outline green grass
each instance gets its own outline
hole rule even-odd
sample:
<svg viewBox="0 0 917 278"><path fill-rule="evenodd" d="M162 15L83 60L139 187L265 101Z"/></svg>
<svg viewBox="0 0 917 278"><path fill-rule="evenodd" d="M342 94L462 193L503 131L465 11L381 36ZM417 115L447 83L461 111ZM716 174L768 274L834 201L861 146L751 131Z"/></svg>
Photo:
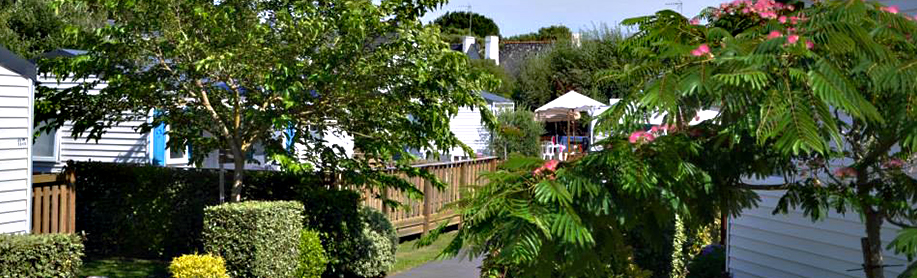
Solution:
<svg viewBox="0 0 917 278"><path fill-rule="evenodd" d="M84 262L80 272L80 277L93 276L103 276L111 278L166 278L170 277L168 270L168 263L160 261L133 259L112 258L110 259L91 259Z"/></svg>
<svg viewBox="0 0 917 278"><path fill-rule="evenodd" d="M400 243L396 253L396 262L389 274L396 274L400 272L408 270L421 265L427 262L434 260L456 235L455 231L443 234L438 239L430 245L422 248L416 248L415 246L417 239Z"/></svg>

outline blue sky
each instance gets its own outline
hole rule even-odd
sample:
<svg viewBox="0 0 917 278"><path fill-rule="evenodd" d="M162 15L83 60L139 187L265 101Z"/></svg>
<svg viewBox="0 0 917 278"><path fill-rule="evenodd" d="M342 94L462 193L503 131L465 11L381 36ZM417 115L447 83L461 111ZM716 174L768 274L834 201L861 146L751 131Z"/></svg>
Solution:
<svg viewBox="0 0 917 278"><path fill-rule="evenodd" d="M631 17L651 14L658 10L667 9L677 10L674 5L666 5L666 3L679 2L678 0L450 0L449 4L423 17L423 22L429 22L448 11L468 11L467 5L471 4L471 10L491 18L497 23L503 36L509 36L536 31L541 27L553 25L564 25L575 31L582 29L591 29L593 25L603 24L616 25L622 20ZM727 0L680 0L683 4L683 14L690 16L696 15L705 7L717 5Z"/></svg>

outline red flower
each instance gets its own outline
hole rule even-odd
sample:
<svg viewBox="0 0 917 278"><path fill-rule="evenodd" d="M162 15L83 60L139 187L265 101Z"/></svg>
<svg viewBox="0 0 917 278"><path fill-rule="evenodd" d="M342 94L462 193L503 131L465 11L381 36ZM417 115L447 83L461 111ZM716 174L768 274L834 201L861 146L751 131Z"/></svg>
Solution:
<svg viewBox="0 0 917 278"><path fill-rule="evenodd" d="M897 14L899 11L899 9L897 5L892 5L894 6L885 7L881 7L880 10L883 11L888 12L893 14Z"/></svg>
<svg viewBox="0 0 917 278"><path fill-rule="evenodd" d="M702 56L710 53L710 49L708 45L706 44L701 44L695 49L691 51L691 54L694 56Z"/></svg>
<svg viewBox="0 0 917 278"><path fill-rule="evenodd" d="M629 142L633 144L645 142L650 142L654 141L656 137L651 133L644 131L634 131L629 137Z"/></svg>
<svg viewBox="0 0 917 278"><path fill-rule="evenodd" d="M795 35L789 35L787 38L787 42L790 44L794 44L799 41L799 36L794 34Z"/></svg>
<svg viewBox="0 0 917 278"><path fill-rule="evenodd" d="M768 39L773 39L778 38L783 36L784 35L780 32L775 30L773 31L771 31L768 35Z"/></svg>
<svg viewBox="0 0 917 278"><path fill-rule="evenodd" d="M810 40L806 40L805 43L807 49L811 49L814 48L814 42L813 42Z"/></svg>

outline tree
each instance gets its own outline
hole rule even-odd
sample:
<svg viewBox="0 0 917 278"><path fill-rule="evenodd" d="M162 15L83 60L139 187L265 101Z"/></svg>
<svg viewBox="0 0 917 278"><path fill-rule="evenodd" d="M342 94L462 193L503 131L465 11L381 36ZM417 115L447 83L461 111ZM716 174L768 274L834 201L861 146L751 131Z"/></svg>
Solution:
<svg viewBox="0 0 917 278"><path fill-rule="evenodd" d="M514 111L505 111L497 115L497 128L493 133L493 137L490 141L490 149L495 153L506 159L509 154L520 154L526 156L538 156L541 151L541 135L544 134L544 124L535 120L535 116L533 112L523 109L518 109Z"/></svg>
<svg viewBox="0 0 917 278"><path fill-rule="evenodd" d="M913 35L917 29L914 19L897 14L897 8L864 1L820 1L807 8L761 0L735 2L707 10L704 16L709 22L702 26L671 11L624 21L639 26L639 30L629 42L635 52L647 57L620 76L640 81L636 93L624 99L608 116L609 123L617 123L616 118L639 117L652 113L667 112L676 129L684 129L696 110L715 106L720 109L716 133L746 140L727 140L732 148L765 148L778 158L778 163L767 172L752 173L746 167L757 164L771 164L761 159L769 156L754 154L753 160L732 165L748 176L773 175L789 177L785 184L754 186L732 179L734 187L787 190L774 213L786 213L790 207L801 207L813 220L821 219L832 209L844 214L849 208L863 216L866 235L863 242L864 272L869 278L884 277L880 228L883 221L908 227L916 220L912 205L917 193L914 180L901 170L913 157L917 141L917 94L917 70L910 66L916 59ZM913 245L901 244L897 250L914 255Z"/></svg>
<svg viewBox="0 0 917 278"><path fill-rule="evenodd" d="M469 35L482 38L490 35L500 36L500 31L498 25L491 19L480 14L471 12L463 12L448 12L434 20L432 24L439 26L444 34L463 35Z"/></svg>
<svg viewBox="0 0 917 278"><path fill-rule="evenodd" d="M509 41L570 41L572 38L572 34L571 30L567 27L562 25L552 25L554 26L542 27L536 32L512 36L506 39Z"/></svg>
<svg viewBox="0 0 917 278"><path fill-rule="evenodd" d="M473 69L483 74L488 74L493 76L500 81L500 85L494 89L493 93L506 97L511 97L516 87L516 81L514 77L508 73L506 71L503 67L496 65L494 61L489 59L475 59L470 61Z"/></svg>
<svg viewBox="0 0 917 278"><path fill-rule="evenodd" d="M89 53L72 59L43 61L42 69L75 80L96 76L108 84L96 94L87 93L98 81L61 91L43 89L38 95L38 120L48 119L50 128L74 121L73 136L86 132L90 138L99 138L107 128L121 121L156 116L140 129L144 133L161 124L170 126L168 147L177 148L192 147L192 162L199 164L211 150L228 149L235 164L232 200L239 201L247 154L256 143L265 146L269 155L291 172L312 164L333 180L340 176L357 185L375 187L392 186L414 196L422 194L406 182L382 172L382 163L392 162L412 176L433 177L408 166L406 148L437 152L464 145L448 130L448 122L462 105L477 108L487 120L492 118L478 92L495 84L491 77L471 72L465 55L449 50L434 27L424 27L418 18L441 1L384 1L377 5L366 1L157 0L135 1L102 1L111 10L115 24L97 30L97 36L84 36ZM350 134L362 155L350 158L338 147L326 146L314 130Z"/></svg>
<svg viewBox="0 0 917 278"><path fill-rule="evenodd" d="M82 48L83 46L73 40L73 34L81 32L89 32L94 28L102 26L105 22L105 13L100 11L100 7L77 1L25 0L0 2L0 44L21 56L31 58L43 53L61 48Z"/></svg>
<svg viewBox="0 0 917 278"><path fill-rule="evenodd" d="M516 88L513 98L519 103L525 106L536 108L571 90L575 90L586 95L602 101L616 97L622 93L624 88L621 84L627 80L615 80L604 78L604 72L620 70L630 59L630 53L622 50L619 44L624 38L620 28L610 28L603 26L587 33L579 48L566 41L557 42L546 52L529 58L524 61L516 78Z"/></svg>

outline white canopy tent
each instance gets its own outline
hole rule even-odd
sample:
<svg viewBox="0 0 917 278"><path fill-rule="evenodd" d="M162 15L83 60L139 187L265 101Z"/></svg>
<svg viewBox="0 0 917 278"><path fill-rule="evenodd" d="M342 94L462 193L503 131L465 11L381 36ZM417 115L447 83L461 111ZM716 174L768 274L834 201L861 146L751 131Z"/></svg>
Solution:
<svg viewBox="0 0 917 278"><path fill-rule="evenodd" d="M547 122L560 122L573 121L579 119L581 112L586 112L592 115L596 110L609 106L607 105L574 91L570 91L565 94L540 107L535 110L536 120Z"/></svg>
<svg viewBox="0 0 917 278"><path fill-rule="evenodd" d="M708 120L714 119L719 115L719 111L713 110L702 110L697 112L696 116L689 123L690 126L696 125ZM590 136L592 139L592 143L608 137L604 134L595 133L594 129L597 124L599 119L594 119L590 126ZM652 125L660 125L664 124L666 113L659 113L654 117L650 119L647 124ZM597 110L595 114L596 116L607 110L608 108ZM612 103L613 106L618 101L616 98Z"/></svg>

